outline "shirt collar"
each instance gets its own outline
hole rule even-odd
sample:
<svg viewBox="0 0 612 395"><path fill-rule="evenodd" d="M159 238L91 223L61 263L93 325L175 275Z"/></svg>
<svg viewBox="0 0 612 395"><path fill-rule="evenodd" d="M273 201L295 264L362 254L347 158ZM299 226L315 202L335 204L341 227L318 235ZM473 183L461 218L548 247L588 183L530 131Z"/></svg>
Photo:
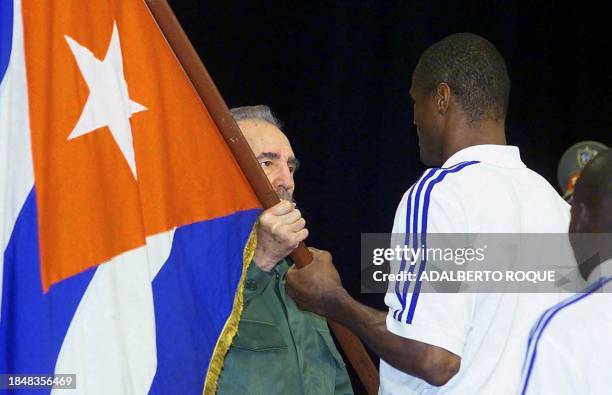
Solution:
<svg viewBox="0 0 612 395"><path fill-rule="evenodd" d="M612 259L609 259L596 266L588 276L587 285L590 285L597 281L603 277L612 277Z"/></svg>
<svg viewBox="0 0 612 395"><path fill-rule="evenodd" d="M526 165L521 161L519 149L515 146L501 145L484 144L482 145L476 145L467 147L455 153L443 164L442 168L447 168L466 161L477 161L490 164L498 167L509 168L526 168Z"/></svg>

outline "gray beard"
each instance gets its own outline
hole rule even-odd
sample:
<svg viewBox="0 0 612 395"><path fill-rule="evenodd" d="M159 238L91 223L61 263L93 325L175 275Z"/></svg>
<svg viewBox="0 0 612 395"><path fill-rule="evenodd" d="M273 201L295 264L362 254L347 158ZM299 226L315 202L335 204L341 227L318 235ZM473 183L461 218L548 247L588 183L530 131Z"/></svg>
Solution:
<svg viewBox="0 0 612 395"><path fill-rule="evenodd" d="M286 200L290 202L293 202L293 198L292 195L287 189L283 188L279 188L274 191L276 192L278 197L282 200Z"/></svg>

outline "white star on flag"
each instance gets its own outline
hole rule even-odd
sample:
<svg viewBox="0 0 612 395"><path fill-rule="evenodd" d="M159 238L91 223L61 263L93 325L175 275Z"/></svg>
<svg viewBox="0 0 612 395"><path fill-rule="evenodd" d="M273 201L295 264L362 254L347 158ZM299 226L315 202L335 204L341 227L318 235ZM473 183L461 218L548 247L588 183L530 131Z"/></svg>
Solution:
<svg viewBox="0 0 612 395"><path fill-rule="evenodd" d="M112 35L107 52L103 61L98 60L89 49L79 44L69 36L65 35L65 39L70 47L89 89L90 93L77 124L69 135L68 140L73 139L94 131L107 125L136 179L137 175L131 127L129 119L135 113L146 110L147 108L129 98L126 80L124 76L121 50L117 26L114 22Z"/></svg>

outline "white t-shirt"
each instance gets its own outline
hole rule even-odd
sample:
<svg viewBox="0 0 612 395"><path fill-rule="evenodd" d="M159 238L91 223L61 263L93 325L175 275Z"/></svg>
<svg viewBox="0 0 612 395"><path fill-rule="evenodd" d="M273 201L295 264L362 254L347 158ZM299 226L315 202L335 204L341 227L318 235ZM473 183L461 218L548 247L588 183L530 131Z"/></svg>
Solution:
<svg viewBox="0 0 612 395"><path fill-rule="evenodd" d="M519 394L553 394L557 395L568 394L611 394L610 376L612 372L612 292L612 260L608 260L600 265L589 277L588 285L583 292L570 297L546 311L536 322L530 334L523 369L523 377Z"/></svg>
<svg viewBox="0 0 612 395"><path fill-rule="evenodd" d="M451 294L419 293L414 281L403 291L386 293L385 302L389 308L387 319L387 330L400 336L441 347L461 357L460 371L445 386L435 387L421 379L404 373L381 360L380 367L380 394L479 394L514 394L520 383L520 371L524 356L525 343L532 323L543 311L561 300L561 294L535 294L498 293L477 294L473 293ZM517 146L479 145L466 148L456 153L440 168L428 169L423 175L406 193L399 204L392 233L566 233L569 225L569 207L548 182L523 164Z"/></svg>

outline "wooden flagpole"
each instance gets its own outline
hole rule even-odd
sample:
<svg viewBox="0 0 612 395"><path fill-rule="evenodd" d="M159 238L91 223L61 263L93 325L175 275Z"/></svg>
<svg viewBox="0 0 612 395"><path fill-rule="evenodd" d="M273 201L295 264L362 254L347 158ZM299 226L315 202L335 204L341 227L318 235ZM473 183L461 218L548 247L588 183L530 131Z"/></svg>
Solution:
<svg viewBox="0 0 612 395"><path fill-rule="evenodd" d="M229 110L202 62L187 36L166 0L146 0L147 6L191 82L226 141L234 156L264 208L268 208L279 202L279 198L273 189L240 130L234 121ZM337 339L363 384L369 394L377 394L379 385L379 379L378 372L361 341L347 328L330 320L328 322ZM303 242L298 247L291 255L292 259L299 269L312 261L312 255Z"/></svg>

